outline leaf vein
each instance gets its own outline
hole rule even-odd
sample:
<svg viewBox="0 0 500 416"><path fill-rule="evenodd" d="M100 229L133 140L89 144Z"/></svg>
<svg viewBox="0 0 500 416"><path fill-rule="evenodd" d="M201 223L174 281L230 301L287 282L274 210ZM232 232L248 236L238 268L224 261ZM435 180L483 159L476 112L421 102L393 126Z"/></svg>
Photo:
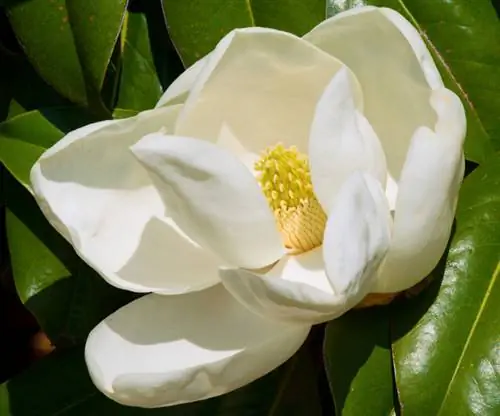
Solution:
<svg viewBox="0 0 500 416"><path fill-rule="evenodd" d="M437 416L441 414L444 405L451 391L452 386L457 375L459 371L466 352L467 352L469 345L477 327L479 321L481 317L492 290L500 273L500 262L498 262L495 270L492 277L479 308L476 318L474 321L463 348L461 354L459 358L453 374L448 384L446 392L441 403L441 405L438 411Z"/></svg>
<svg viewBox="0 0 500 416"><path fill-rule="evenodd" d="M427 34L420 25L415 18L406 5L403 0L398 0L398 2L402 8L409 17L411 19L412 23L419 32L425 42L434 53L448 73L450 77L457 87L461 96L466 102L475 118L476 118L481 129L485 135L489 138L490 136L484 126L482 121L479 116L473 104L468 95L453 73L450 67L436 47L430 40Z"/></svg>

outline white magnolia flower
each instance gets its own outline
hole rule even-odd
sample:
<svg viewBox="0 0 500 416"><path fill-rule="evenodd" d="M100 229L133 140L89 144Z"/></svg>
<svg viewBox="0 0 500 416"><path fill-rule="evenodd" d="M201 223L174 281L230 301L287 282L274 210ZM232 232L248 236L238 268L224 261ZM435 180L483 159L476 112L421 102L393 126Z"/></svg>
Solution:
<svg viewBox="0 0 500 416"><path fill-rule="evenodd" d="M391 10L367 7L342 13L320 24L303 38L268 28L237 29L226 36L209 55L192 66L171 85L155 108L128 119L95 123L70 133L41 157L32 170L33 191L46 217L90 266L112 285L135 292L151 292L108 317L90 333L86 346L86 359L93 382L104 394L125 405L156 407L198 400L226 393L260 377L288 359L304 341L312 324L335 318L360 302L369 293L394 293L415 285L434 268L447 245L464 168L462 147L465 131L465 113L457 96L445 88L429 52L417 32L402 16Z"/></svg>

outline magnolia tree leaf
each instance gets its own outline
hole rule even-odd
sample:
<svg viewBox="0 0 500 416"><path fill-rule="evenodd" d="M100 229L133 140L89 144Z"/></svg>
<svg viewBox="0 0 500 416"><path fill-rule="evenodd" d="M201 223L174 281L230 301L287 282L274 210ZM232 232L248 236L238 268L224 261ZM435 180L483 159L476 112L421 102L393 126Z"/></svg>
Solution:
<svg viewBox="0 0 500 416"><path fill-rule="evenodd" d="M34 163L46 149L58 141L64 134L60 129L68 131L96 120L86 114L82 113L78 108L69 108L46 109L36 110L16 115L0 124L0 161L14 176L20 183L27 187L29 182L29 172ZM23 111L22 107L16 111Z"/></svg>
<svg viewBox="0 0 500 416"><path fill-rule="evenodd" d="M161 7L160 0L133 3L126 16L120 38L121 54L121 76L117 107L121 109L126 109L140 111L153 108L162 94L163 89L167 87L184 69L176 52L170 40L165 24Z"/></svg>
<svg viewBox="0 0 500 416"><path fill-rule="evenodd" d="M76 103L90 107L95 111L105 112L99 96L106 72L121 25L127 2L126 0L101 1L73 0L32 0L28 1L9 2L8 16L16 35L33 65L45 80L64 96Z"/></svg>
<svg viewBox="0 0 500 416"><path fill-rule="evenodd" d="M468 125L468 131L465 149L467 158L478 163L484 162L491 153L493 147L500 150L500 70L500 22L490 0L404 0L326 0L327 12L329 16L354 7L369 5L388 7L396 10L406 17L420 32L435 60L446 85L460 97L466 109Z"/></svg>
<svg viewBox="0 0 500 416"><path fill-rule="evenodd" d="M354 416L366 414L377 416L389 416L394 410L394 405L393 386L389 324L389 307L378 307L366 309L353 310L339 318L328 323L326 329L324 348L324 354L325 366L331 391L334 399L336 414L346 416Z"/></svg>
<svg viewBox="0 0 500 416"><path fill-rule="evenodd" d="M61 138L65 132L93 121L75 108L53 108L27 112L16 116L0 124L0 160L12 175L4 175L2 198L7 206L6 225L8 246L15 284L20 298L35 316L52 341L59 345L76 344L82 342L95 324L118 308L132 299L134 295L111 287L77 257L70 245L51 227L42 214L29 191L29 173L33 164L43 151Z"/></svg>
<svg viewBox="0 0 500 416"><path fill-rule="evenodd" d="M215 0L162 0L167 24L172 39L185 65L189 66L212 50L221 38L233 29L242 27L259 26L281 29L302 36L325 18L325 7L324 0L227 0L222 2Z"/></svg>
<svg viewBox="0 0 500 416"><path fill-rule="evenodd" d="M119 290L109 285L90 268L78 258L69 244L49 225L29 192L10 176L4 176L4 198L7 209L6 218L7 240L15 286L22 301L37 319L42 328L48 335L52 342L59 346L75 345L83 342L92 328L105 317L133 299L137 295Z"/></svg>
<svg viewBox="0 0 500 416"><path fill-rule="evenodd" d="M316 381L307 360L307 352L304 348L296 356L274 371L253 383L228 394L204 401L178 406L155 409L144 409L122 406L110 400L95 389L88 375L85 365L83 347L54 353L32 366L29 370L0 386L0 416L27 416L50 415L79 416L87 415L98 416L118 415L123 416L148 415L169 416L211 416L258 415L283 416L292 414L299 416L322 416L315 393ZM298 391L289 388L297 379L307 387ZM289 409L286 404L289 399L295 405ZM312 395L307 386L312 386Z"/></svg>
<svg viewBox="0 0 500 416"><path fill-rule="evenodd" d="M392 319L394 342L393 351L397 388L402 410L405 415L476 415L487 416L500 414L500 199L500 155L496 154L491 160L480 167L467 177L461 190L457 213L456 227L447 258L443 279L434 284L434 290L428 290L412 301L403 303L393 312Z"/></svg>
<svg viewBox="0 0 500 416"><path fill-rule="evenodd" d="M151 50L146 16L141 13L127 13L124 22L120 40L122 52L122 70L118 101L118 107L128 109L132 109L140 111L154 107L161 95L162 91L162 86L155 67Z"/></svg>

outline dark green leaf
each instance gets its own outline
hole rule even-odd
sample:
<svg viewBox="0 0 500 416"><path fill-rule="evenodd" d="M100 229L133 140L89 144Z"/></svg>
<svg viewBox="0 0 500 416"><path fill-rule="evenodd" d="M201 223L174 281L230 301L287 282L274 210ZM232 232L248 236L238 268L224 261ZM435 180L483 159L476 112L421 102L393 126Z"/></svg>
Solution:
<svg viewBox="0 0 500 416"><path fill-rule="evenodd" d="M479 163L483 162L491 153L492 145L500 150L500 70L500 22L490 0L394 0L326 0L328 16L361 5L372 5L392 8L403 14L420 32L433 56L448 88L457 93L466 108L468 124L468 133L465 148L467 158Z"/></svg>
<svg viewBox="0 0 500 416"><path fill-rule="evenodd" d="M13 274L16 287L20 298L35 316L44 330L57 345L77 344L85 340L88 333L98 322L121 306L133 299L136 295L116 289L108 284L78 258L69 244L49 225L29 192L18 184L12 177L6 176L4 183L4 197L8 209L6 218L7 236Z"/></svg>
<svg viewBox="0 0 500 416"><path fill-rule="evenodd" d="M307 373L297 373L296 369L303 367L297 361L305 355L300 354L273 372L251 384L226 395L212 399L185 405L155 409L144 409L121 406L105 397L94 388L88 376L83 357L83 348L80 347L54 354L39 362L26 372L8 382L0 386L0 416L34 416L57 415L71 416L148 415L181 416L259 416L263 415L276 416L293 414L299 416L321 416L320 410L315 402L307 402L311 397L307 395L308 389L297 392L299 397L295 397L295 403L303 402L285 414L280 404L288 393L287 387L290 381L294 379L314 385L316 380L306 377Z"/></svg>
<svg viewBox="0 0 500 416"><path fill-rule="evenodd" d="M153 108L160 97L162 92L162 86L157 74L151 50L146 16L141 13L127 13L125 18L121 37L122 59L122 72L120 84L118 103L118 107L128 109L138 110L139 111Z"/></svg>
<svg viewBox="0 0 500 416"><path fill-rule="evenodd" d="M16 2L9 6L8 15L16 35L34 66L48 83L55 87L62 95L77 103L91 107L95 111L104 112L99 96L108 64L119 32L127 0L100 1L74 0L32 0Z"/></svg>
<svg viewBox="0 0 500 416"><path fill-rule="evenodd" d="M500 414L500 356L499 352L500 327L500 156L498 154L467 177L461 190L457 214L456 230L452 240L441 285L439 281L433 284L435 291L429 290L412 301L403 303L394 313L394 355L396 378L402 410L405 415L476 415L487 416Z"/></svg>
<svg viewBox="0 0 500 416"><path fill-rule="evenodd" d="M346 416L354 416L367 414L375 416L388 416L394 412L393 379L391 365L391 357L388 307L379 307L367 309L354 310L327 324L324 347L325 366L335 404L336 414Z"/></svg>
<svg viewBox="0 0 500 416"><path fill-rule="evenodd" d="M163 0L163 6L169 31L185 65L189 66L212 50L220 39L234 28L254 26L259 26L275 28L300 35L304 34L325 18L325 7L324 0L227 0L222 3L216 0L185 0L181 2L177 0Z"/></svg>
<svg viewBox="0 0 500 416"><path fill-rule="evenodd" d="M24 187L9 176L5 176L3 196L8 209L6 219L8 243L14 279L20 298L33 313L53 341L59 344L73 344L83 341L92 327L107 315L132 299L134 295L120 291L110 286L78 258L71 247L47 222L27 189L29 185L29 173L33 164L43 151L61 138L64 133L92 120L83 118L79 110L70 108L44 109L21 114L0 124L0 160L5 166Z"/></svg>

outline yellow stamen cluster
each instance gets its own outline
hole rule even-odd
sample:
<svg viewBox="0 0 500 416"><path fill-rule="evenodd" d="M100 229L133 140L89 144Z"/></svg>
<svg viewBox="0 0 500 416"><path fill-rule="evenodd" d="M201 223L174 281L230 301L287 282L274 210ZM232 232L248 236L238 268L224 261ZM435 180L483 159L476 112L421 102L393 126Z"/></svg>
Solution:
<svg viewBox="0 0 500 416"><path fill-rule="evenodd" d="M285 148L281 143L271 148L266 149L261 158L256 162L254 167L257 172L260 185L274 213L279 229L283 236L286 247L297 253L305 252L314 249L322 244L326 220L326 216L313 191L307 158L298 152L295 147Z"/></svg>

